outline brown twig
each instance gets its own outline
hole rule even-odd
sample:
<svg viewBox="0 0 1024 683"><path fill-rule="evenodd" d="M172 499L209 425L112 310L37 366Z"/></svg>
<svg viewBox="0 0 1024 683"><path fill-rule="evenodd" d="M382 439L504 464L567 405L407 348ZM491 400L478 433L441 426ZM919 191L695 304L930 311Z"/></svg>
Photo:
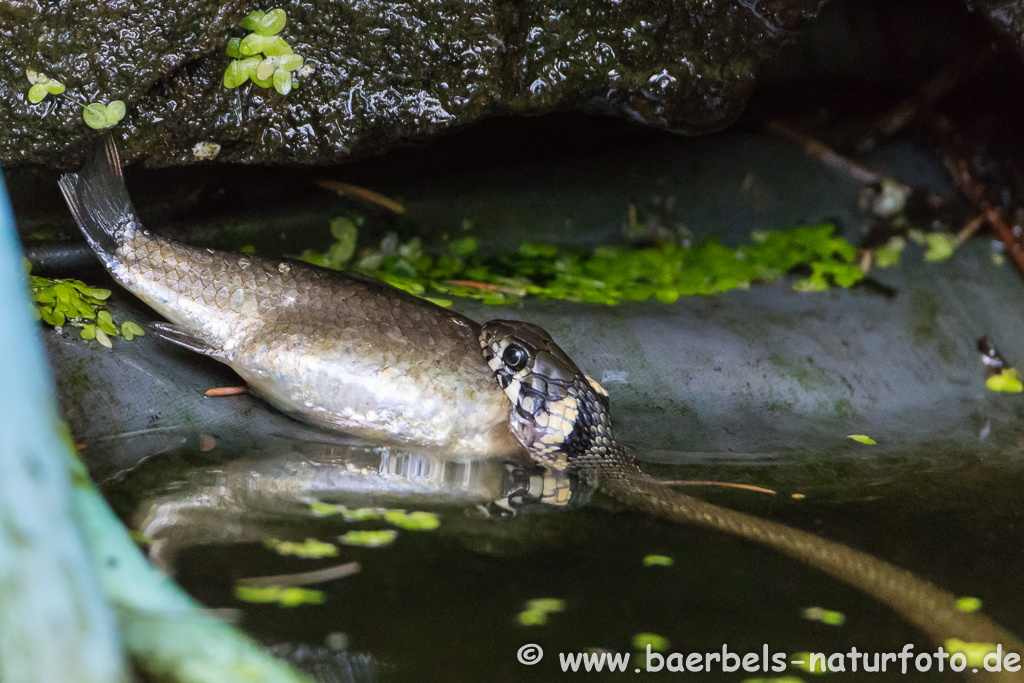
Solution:
<svg viewBox="0 0 1024 683"><path fill-rule="evenodd" d="M826 165L846 175L863 184L869 185L881 182L883 175L873 171L839 154L820 141L802 133L782 122L777 120L769 120L766 125L769 132L796 143L801 146L805 154L816 158ZM898 183L899 187L906 187Z"/></svg>
<svg viewBox="0 0 1024 683"><path fill-rule="evenodd" d="M492 291L509 294L517 296L524 296L527 294L526 290L517 288L507 287L499 285L468 280L450 280L443 283L447 285L469 287L488 291Z"/></svg>
<svg viewBox="0 0 1024 683"><path fill-rule="evenodd" d="M753 485L726 482L712 481L686 480L680 480L676 481L659 481L662 485L677 486L699 485L702 486L715 486L735 488L765 493L775 495L776 491L766 488Z"/></svg>
<svg viewBox="0 0 1024 683"><path fill-rule="evenodd" d="M1011 227L1000 212L987 199L984 185L973 175L969 162L966 157L958 148L952 137L948 120L940 119L935 122L934 129L939 139L944 164L958 187L968 200L991 227L1004 247L1004 252L1017 269L1019 275L1024 279L1024 247L1018 238L1020 226Z"/></svg>
<svg viewBox="0 0 1024 683"><path fill-rule="evenodd" d="M360 571L361 565L356 561L322 569L299 573L260 577L254 577L239 579L237 584L242 586L259 587L280 586L284 587L308 585L326 582L352 575Z"/></svg>
<svg viewBox="0 0 1024 683"><path fill-rule="evenodd" d="M375 191L338 181L319 180L316 184L323 188L340 194L359 198L387 209L395 213L400 214L405 213L405 207L400 202Z"/></svg>

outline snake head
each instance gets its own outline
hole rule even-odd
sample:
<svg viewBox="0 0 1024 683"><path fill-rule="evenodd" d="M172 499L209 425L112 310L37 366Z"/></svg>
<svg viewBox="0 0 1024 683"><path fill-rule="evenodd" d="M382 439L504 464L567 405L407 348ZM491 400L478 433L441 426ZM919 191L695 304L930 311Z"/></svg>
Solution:
<svg viewBox="0 0 1024 683"><path fill-rule="evenodd" d="M494 320L483 325L479 338L483 355L497 382L513 405L510 416L512 432L535 459L551 462L578 457L612 439L608 418L607 393L595 382L586 376L541 327L517 321Z"/></svg>

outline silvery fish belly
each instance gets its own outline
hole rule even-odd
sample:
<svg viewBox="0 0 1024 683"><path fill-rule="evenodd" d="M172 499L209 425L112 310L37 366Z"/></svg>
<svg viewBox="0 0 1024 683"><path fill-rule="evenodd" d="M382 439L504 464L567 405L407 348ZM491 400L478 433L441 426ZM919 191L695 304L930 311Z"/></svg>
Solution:
<svg viewBox="0 0 1024 683"><path fill-rule="evenodd" d="M455 456L506 456L521 450L508 428L509 403L490 378L476 342L479 327L470 320L370 278L340 273L303 264L193 248L149 233L139 223L125 188L114 142L109 136L79 174L66 174L59 183L72 212L91 245L115 279L172 323L154 327L164 338L229 364L257 393L282 410L319 425L361 435L442 448Z"/></svg>

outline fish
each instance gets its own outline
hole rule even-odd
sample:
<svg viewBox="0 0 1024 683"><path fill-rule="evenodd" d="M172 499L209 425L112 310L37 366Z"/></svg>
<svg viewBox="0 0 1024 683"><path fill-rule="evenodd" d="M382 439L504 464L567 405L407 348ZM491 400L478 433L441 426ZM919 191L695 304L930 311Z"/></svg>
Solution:
<svg viewBox="0 0 1024 683"><path fill-rule="evenodd" d="M513 459L524 451L510 432L509 406L481 358L477 342L480 326L471 319L360 274L330 270L302 262L193 247L150 232L141 224L127 191L114 137L107 134L78 173L63 174L58 183L73 216L93 251L113 278L169 322L151 324L151 330L163 339L228 365L244 380L252 392L283 412L317 426L379 441L408 444L463 458L498 457Z"/></svg>

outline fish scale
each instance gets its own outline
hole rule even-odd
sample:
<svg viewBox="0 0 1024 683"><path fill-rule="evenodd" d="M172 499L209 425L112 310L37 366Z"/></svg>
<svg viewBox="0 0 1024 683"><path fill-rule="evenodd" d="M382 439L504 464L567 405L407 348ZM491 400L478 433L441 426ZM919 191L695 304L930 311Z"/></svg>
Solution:
<svg viewBox="0 0 1024 683"><path fill-rule="evenodd" d="M477 349L478 324L464 317L372 279L299 263L191 247L145 231L137 219L125 188L113 139L108 136L80 173L62 176L60 185L79 226L113 277L174 325L155 327L158 335L230 365L256 393L280 409L300 419L325 427L368 437L437 448L456 457L507 456L523 451L510 432L507 401L494 385Z"/></svg>

